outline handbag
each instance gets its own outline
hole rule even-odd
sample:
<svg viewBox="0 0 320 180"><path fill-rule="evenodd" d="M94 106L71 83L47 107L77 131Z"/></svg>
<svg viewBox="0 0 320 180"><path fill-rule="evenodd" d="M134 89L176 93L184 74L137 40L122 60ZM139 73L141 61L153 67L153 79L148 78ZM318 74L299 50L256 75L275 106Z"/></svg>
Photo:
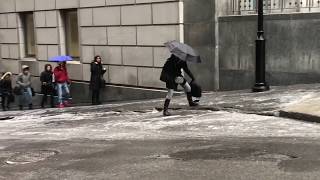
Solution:
<svg viewBox="0 0 320 180"><path fill-rule="evenodd" d="M104 88L106 86L106 82L104 78L102 77L101 76L100 83L101 88Z"/></svg>
<svg viewBox="0 0 320 180"><path fill-rule="evenodd" d="M9 97L9 102L11 103L15 102L15 96L12 94L10 94Z"/></svg>
<svg viewBox="0 0 320 180"><path fill-rule="evenodd" d="M191 88L191 93L193 97L197 97L198 98L202 97L202 90L201 86L194 82L193 82L190 84Z"/></svg>
<svg viewBox="0 0 320 180"><path fill-rule="evenodd" d="M32 96L35 96L35 92L33 88L31 87Z"/></svg>
<svg viewBox="0 0 320 180"><path fill-rule="evenodd" d="M22 95L22 90L20 86L15 86L13 90L13 93L16 95Z"/></svg>

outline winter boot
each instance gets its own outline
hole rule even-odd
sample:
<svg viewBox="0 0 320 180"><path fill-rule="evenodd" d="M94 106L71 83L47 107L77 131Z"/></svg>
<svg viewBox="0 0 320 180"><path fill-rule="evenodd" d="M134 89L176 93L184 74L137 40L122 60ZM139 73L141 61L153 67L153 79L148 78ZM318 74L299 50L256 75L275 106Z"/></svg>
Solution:
<svg viewBox="0 0 320 180"><path fill-rule="evenodd" d="M64 106L66 107L70 107L71 106L71 102L67 100L63 102Z"/></svg>
<svg viewBox="0 0 320 180"><path fill-rule="evenodd" d="M50 101L50 107L53 108L55 107L53 94Z"/></svg>
<svg viewBox="0 0 320 180"><path fill-rule="evenodd" d="M170 99L166 99L164 104L163 113L164 116L170 116L171 115L168 110L170 102Z"/></svg>
<svg viewBox="0 0 320 180"><path fill-rule="evenodd" d="M28 107L29 105L29 110L32 110L33 108L33 104L29 104Z"/></svg>
<svg viewBox="0 0 320 180"><path fill-rule="evenodd" d="M19 110L23 110L23 106L21 105L19 105Z"/></svg>
<svg viewBox="0 0 320 180"><path fill-rule="evenodd" d="M59 108L64 108L66 106L62 103L61 103L56 107Z"/></svg>
<svg viewBox="0 0 320 180"><path fill-rule="evenodd" d="M41 108L45 108L46 99L43 97L41 101L41 105L40 103Z"/></svg>
<svg viewBox="0 0 320 180"><path fill-rule="evenodd" d="M193 102L192 98L192 94L191 93L187 93L187 99L190 107L198 106L198 103Z"/></svg>

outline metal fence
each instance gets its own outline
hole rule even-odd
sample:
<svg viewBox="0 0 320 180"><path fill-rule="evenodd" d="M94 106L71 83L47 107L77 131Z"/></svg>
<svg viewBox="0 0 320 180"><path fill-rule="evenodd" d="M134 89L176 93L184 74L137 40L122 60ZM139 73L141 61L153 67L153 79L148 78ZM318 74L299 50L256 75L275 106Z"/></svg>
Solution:
<svg viewBox="0 0 320 180"><path fill-rule="evenodd" d="M264 4L264 9L265 13L282 13L307 12L320 12L320 0L263 0ZM257 1L259 0L232 0L231 6L232 12L235 15L249 14L253 14L257 13Z"/></svg>

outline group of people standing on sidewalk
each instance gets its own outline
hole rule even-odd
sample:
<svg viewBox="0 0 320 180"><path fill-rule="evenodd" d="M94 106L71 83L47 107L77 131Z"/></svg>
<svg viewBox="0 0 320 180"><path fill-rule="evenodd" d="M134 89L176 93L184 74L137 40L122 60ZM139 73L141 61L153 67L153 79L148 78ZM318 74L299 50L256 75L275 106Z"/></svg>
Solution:
<svg viewBox="0 0 320 180"><path fill-rule="evenodd" d="M44 108L47 101L48 96L50 96L50 105L53 109L55 103L54 102L54 97L57 93L58 97L58 103L57 107L62 108L69 105L71 103L66 99L70 98L70 91L69 87L71 83L70 79L69 78L66 66L66 62L60 62L57 67L53 69L51 65L49 64L45 65L45 70L41 73L40 77L41 85L41 91L43 95L41 103L41 107Z"/></svg>
<svg viewBox="0 0 320 180"><path fill-rule="evenodd" d="M10 103L15 102L15 95L17 98L17 103L20 110L23 110L26 105L29 109L33 109L33 102L32 98L35 94L32 84L32 79L29 66L23 65L21 68L22 72L16 76L16 85L12 88L12 81L13 77L11 72L7 72L1 77L0 84L0 90L2 106L3 111L10 110ZM48 97L50 97L50 103L51 107L55 107L54 98L57 93L58 95L58 103L57 107L63 107L69 102L65 101L64 103L64 97L70 95L68 84L71 84L68 75L65 63L59 63L58 66L53 69L52 65L48 64L45 65L45 70L41 73L40 77L41 85L41 91L43 95L40 106L44 108L47 101ZM63 96L63 92L65 92L65 96Z"/></svg>
<svg viewBox="0 0 320 180"><path fill-rule="evenodd" d="M44 66L44 70L40 75L41 89L42 97L40 105L43 109L47 103L51 108L55 107L62 108L69 106L71 102L69 101L71 98L70 89L71 81L69 77L66 65L66 62L58 62L58 64L54 69L51 64L47 64ZM32 79L29 66L23 65L21 68L22 72L16 76L16 84L13 88L12 84L13 76L12 72L7 72L2 75L0 79L0 87L1 103L3 111L10 110L10 104L14 102L17 96L17 103L20 110L23 110L26 105L29 109L33 109L33 105L32 98L35 94L32 84ZM107 70L102 66L102 60L100 56L95 56L91 64L91 73L90 88L92 92L92 104L94 105L101 104L100 97L100 90L104 87L105 83L103 76ZM55 101L55 97L57 97L57 104ZM48 103L48 97L51 101Z"/></svg>

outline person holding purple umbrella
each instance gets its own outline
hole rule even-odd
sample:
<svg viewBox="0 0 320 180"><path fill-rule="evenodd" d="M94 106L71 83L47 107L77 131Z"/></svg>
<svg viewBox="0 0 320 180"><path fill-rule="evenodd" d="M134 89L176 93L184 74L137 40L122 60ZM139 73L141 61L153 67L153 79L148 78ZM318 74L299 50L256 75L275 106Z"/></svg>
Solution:
<svg viewBox="0 0 320 180"><path fill-rule="evenodd" d="M69 103L64 97L70 97L69 83L70 85L71 83L71 82L69 78L66 66L66 62L64 61L62 62L58 62L58 66L55 68L53 72L54 76L54 82L55 82L57 86L58 100L58 108L63 108L70 105L70 101Z"/></svg>

